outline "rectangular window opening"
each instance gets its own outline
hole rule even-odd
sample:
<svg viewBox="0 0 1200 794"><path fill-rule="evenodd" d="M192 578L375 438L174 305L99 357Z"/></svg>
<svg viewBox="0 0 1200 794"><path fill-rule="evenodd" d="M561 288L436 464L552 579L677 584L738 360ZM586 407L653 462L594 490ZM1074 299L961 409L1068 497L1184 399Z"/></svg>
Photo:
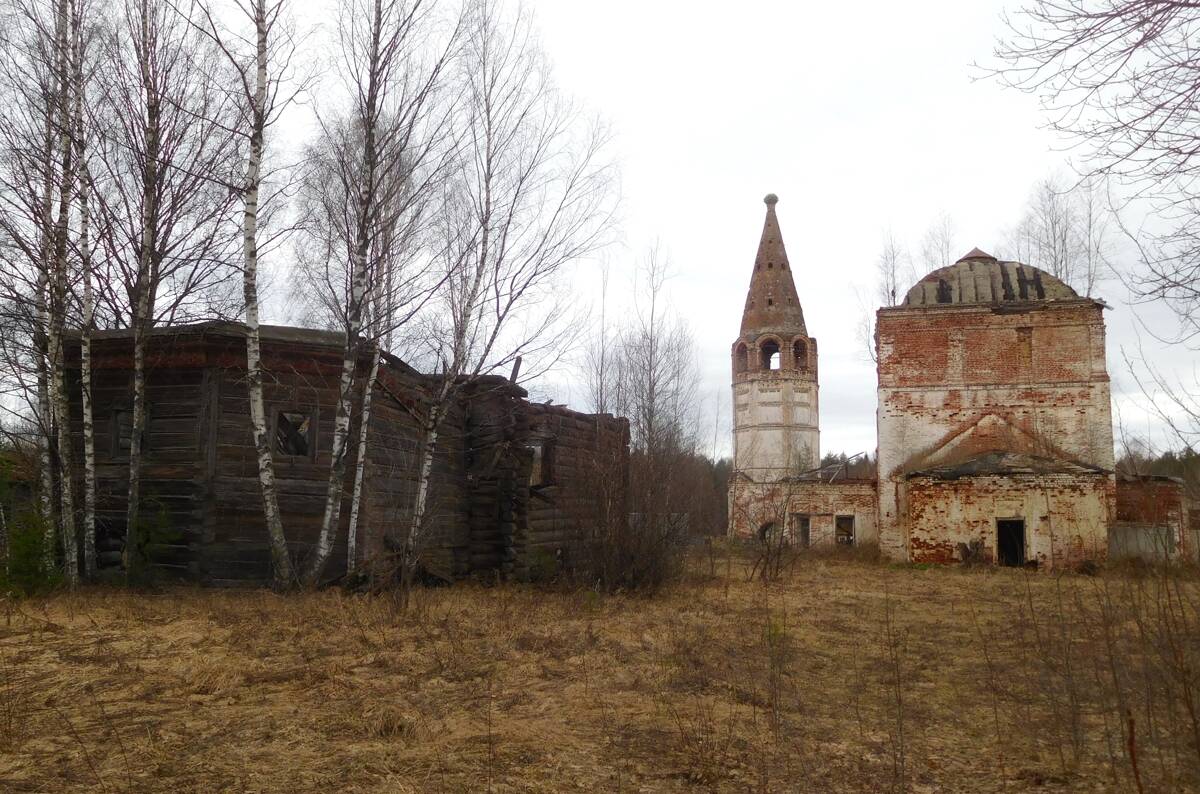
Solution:
<svg viewBox="0 0 1200 794"><path fill-rule="evenodd" d="M122 409L113 411L112 422L112 458L126 457L130 454L132 433L132 411Z"/></svg>
<svg viewBox="0 0 1200 794"><path fill-rule="evenodd" d="M120 408L112 411L110 430L110 457L114 459L127 459L131 451L133 420L133 411L129 408ZM144 416L144 426L141 441L141 451L144 456L149 450L148 439L151 416L147 409Z"/></svg>
<svg viewBox="0 0 1200 794"><path fill-rule="evenodd" d="M855 517L852 515L840 515L835 517L835 538L838 545L854 546L855 541Z"/></svg>
<svg viewBox="0 0 1200 794"><path fill-rule="evenodd" d="M536 439L527 443L527 448L532 452L532 459L529 482L530 487L538 487L551 485L553 481L553 443L548 439Z"/></svg>
<svg viewBox="0 0 1200 794"><path fill-rule="evenodd" d="M307 457L311 455L312 445L312 427L311 414L297 411L279 411L276 420L276 450L279 454L288 456Z"/></svg>
<svg viewBox="0 0 1200 794"><path fill-rule="evenodd" d="M792 514L791 518L792 526L792 536L800 548L809 548L811 543L810 528L811 523L809 514Z"/></svg>

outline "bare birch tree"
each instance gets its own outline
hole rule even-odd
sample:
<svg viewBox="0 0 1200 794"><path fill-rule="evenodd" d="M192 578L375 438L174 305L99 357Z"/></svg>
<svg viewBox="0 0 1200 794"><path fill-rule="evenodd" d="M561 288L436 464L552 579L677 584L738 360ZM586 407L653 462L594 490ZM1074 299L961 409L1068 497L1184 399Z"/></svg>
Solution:
<svg viewBox="0 0 1200 794"><path fill-rule="evenodd" d="M1110 268L1111 235L1109 231L1113 214L1104 198L1102 183L1098 178L1087 178L1073 184L1055 175L1038 182L1031 194L1022 218L1007 234L999 250L1000 254L1044 270L1067 283L1084 295L1091 295Z"/></svg>
<svg viewBox="0 0 1200 794"><path fill-rule="evenodd" d="M1134 241L1142 263L1133 284L1140 299L1164 301L1180 320L1176 342L1194 341L1200 334L1200 207L1196 198L1200 167L1200 71L1196 66L1196 35L1200 25L1200 5L1182 0L1030 0L1007 20L1009 33L996 49L998 63L993 71L1003 83L1039 97L1049 126L1079 147L1085 176L1114 176L1137 199L1145 200L1158 221L1126 234Z"/></svg>
<svg viewBox="0 0 1200 794"><path fill-rule="evenodd" d="M221 185L235 182L238 164L233 110L227 92L217 90L211 77L220 70L220 57L185 14L195 13L195 7L175 8L148 0L123 0L114 30L107 36L98 78L102 93L99 109L96 161L103 164L103 174L95 174L97 208L103 216L101 243L112 270L101 283L104 289L99 296L117 322L133 328L132 426L130 431L128 499L124 561L128 574L140 560L139 518L144 435L146 426L146 349L153 326L235 313L237 305L228 288L235 240L228 223L237 195Z"/></svg>
<svg viewBox="0 0 1200 794"><path fill-rule="evenodd" d="M598 324L593 337L587 344L581 369L590 409L596 413L609 413L613 410L615 342L613 331L609 326L608 309L608 287L610 274L608 264L601 264L600 282L600 311Z"/></svg>
<svg viewBox="0 0 1200 794"><path fill-rule="evenodd" d="M897 239L891 229L884 232L879 255L876 261L876 298L881 306L897 306L902 299L906 289L916 278L910 257L904 247Z"/></svg>
<svg viewBox="0 0 1200 794"><path fill-rule="evenodd" d="M875 361L874 323L876 308L899 305L907 289L917 278L910 255L889 228L883 234L880 251L876 261L876 280L870 299L858 294L861 317L857 330L858 341L870 360Z"/></svg>
<svg viewBox="0 0 1200 794"><path fill-rule="evenodd" d="M403 572L409 578L418 562L428 516L431 478L443 420L461 389L485 374L508 369L517 360L553 359L564 350L563 327L570 314L569 303L561 298L562 276L569 265L598 249L607 239L612 168L604 158L605 131L597 123L587 124L552 84L548 63L538 48L528 13L518 8L511 16L490 0L473 0L466 14L463 55L458 64L465 97L458 126L464 131L458 169L450 182L442 216L444 282L426 337L432 344L425 358L435 363L438 382L424 423L412 522L403 546Z"/></svg>
<svg viewBox="0 0 1200 794"><path fill-rule="evenodd" d="M0 121L4 168L0 183L0 226L4 234L3 283L7 301L29 342L27 354L11 361L19 369L11 373L20 385L25 376L19 371L31 361L30 373L36 373L36 399L32 412L37 422L40 457L40 503L47 530L43 549L46 568L55 565L55 546L61 540L64 576L72 584L79 580L79 547L76 529L68 404L64 375L63 337L71 302L71 213L75 196L75 152L72 93L74 89L74 26L77 16L68 0L56 0L48 5L18 2L5 6L7 39L3 59L4 90L9 110ZM52 505L57 482L58 510L56 517Z"/></svg>
<svg viewBox="0 0 1200 794"><path fill-rule="evenodd" d="M95 324L95 302L93 286L91 175L89 142L91 135L91 126L84 110L91 81L90 43L94 34L88 24L90 6L86 0L74 0L71 7L72 19L71 69L72 91L72 138L77 171L77 196L79 219L77 241L80 281L82 286L80 331L81 343L81 407L82 421L84 500L82 543L85 575L90 578L95 576L97 569L96 542L96 482L95 427L92 393L91 339Z"/></svg>
<svg viewBox="0 0 1200 794"><path fill-rule="evenodd" d="M272 446L264 396L264 375L261 352L259 285L260 257L264 248L263 229L280 194L263 187L270 174L265 160L268 143L280 118L305 86L304 77L294 82L290 67L296 55L297 43L286 0L233 0L231 9L202 6L195 20L198 30L218 48L232 72L237 141L244 152L244 171L240 181L226 186L242 199L241 230L243 319L246 326L247 379L252 438L256 454L264 517L271 550L273 577L277 586L284 587L294 584L295 576L279 505ZM231 15L240 27L231 29L217 19ZM224 68L214 77L218 80L228 74ZM268 236L267 244L278 238Z"/></svg>
<svg viewBox="0 0 1200 794"><path fill-rule="evenodd" d="M79 552L74 504L68 396L65 389L63 336L68 308L68 260L71 224L70 220L76 185L75 143L73 139L73 111L72 24L74 16L68 0L56 0L54 7L54 85L53 116L55 120L56 152L59 162L57 170L57 214L54 220L48 320L49 391L55 429L56 453L60 503L59 519L63 549L63 567L66 580L73 585L79 581Z"/></svg>
<svg viewBox="0 0 1200 794"><path fill-rule="evenodd" d="M629 417L631 442L629 497L630 525L614 527L604 545L612 547L599 555L605 562L599 576L608 587L655 587L677 572L684 540L692 518L701 519L695 508L696 482L687 475L697 451L700 422L699 377L694 338L685 323L674 314L667 288L671 272L669 260L655 248L640 263L632 292L635 298L629 321L620 331L611 368L614 385L612 396L614 412Z"/></svg>
<svg viewBox="0 0 1200 794"><path fill-rule="evenodd" d="M352 528L348 540L349 565L353 566L370 418L370 399L377 375L380 346L423 305L429 293L414 241L428 205L444 177L451 108L444 94L446 71L458 39L457 21L442 18L432 0L346 0L340 8L338 35L341 75L351 96L349 113L322 124L307 190L310 259L324 274L324 310L338 320L346 338L334 424L329 478L320 533L303 579L311 585L319 581L337 536L343 502L357 364L364 345L372 363L366 379L359 413L360 433L352 499Z"/></svg>
<svg viewBox="0 0 1200 794"><path fill-rule="evenodd" d="M950 215L943 212L930 225L922 238L920 252L923 266L930 270L948 266L954 263L957 257L956 248L956 225Z"/></svg>

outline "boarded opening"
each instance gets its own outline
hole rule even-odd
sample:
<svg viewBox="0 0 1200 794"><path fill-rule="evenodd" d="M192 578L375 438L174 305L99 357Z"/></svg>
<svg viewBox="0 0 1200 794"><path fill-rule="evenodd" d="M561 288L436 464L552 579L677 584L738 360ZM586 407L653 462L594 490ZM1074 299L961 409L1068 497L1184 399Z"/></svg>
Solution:
<svg viewBox="0 0 1200 794"><path fill-rule="evenodd" d="M1022 566L1025 561L1025 522L1021 519L997 519L997 560L999 564L1007 566Z"/></svg>
<svg viewBox="0 0 1200 794"><path fill-rule="evenodd" d="M810 544L810 516L807 514L794 514L791 516L792 526L792 534L800 548L809 548Z"/></svg>
<svg viewBox="0 0 1200 794"><path fill-rule="evenodd" d="M854 545L855 535L855 520L853 515L838 515L835 520L835 534L837 544L850 546Z"/></svg>

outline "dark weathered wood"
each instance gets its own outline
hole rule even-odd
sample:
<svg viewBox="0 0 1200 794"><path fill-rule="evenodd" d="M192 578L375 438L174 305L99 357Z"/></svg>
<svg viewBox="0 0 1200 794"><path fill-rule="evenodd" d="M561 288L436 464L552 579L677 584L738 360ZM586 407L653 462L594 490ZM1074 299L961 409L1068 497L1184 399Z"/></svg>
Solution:
<svg viewBox="0 0 1200 794"><path fill-rule="evenodd" d="M431 479L428 540L422 554L428 569L459 577L483 572L527 575L533 556L566 559L566 551L584 540L592 517L587 484L595 480L597 455L626 462L628 429L625 420L580 414L561 407L529 404L524 390L501 377L488 377L465 389L445 421ZM198 579L215 585L270 582L270 557L249 418L244 329L235 323L211 323L192 327L154 330L147 358L147 423L143 469L144 513L166 523L170 540L153 547L153 563L166 576ZM280 409L308 412L316 433L310 456L276 456L281 512L293 555L302 560L320 532L341 360L341 335L304 329L263 328L264 395L270 421ZM358 549L365 561L384 560L403 540L411 519L424 415L433 381L386 356L372 404ZM102 565L118 564L123 541L128 462L116 447L115 413L131 405L131 341L127 333L104 332L93 343L94 397L97 421L97 545ZM553 444L554 485L530 493L531 443L536 438ZM67 342L73 442L81 450L82 414L78 394L79 347L77 337ZM332 577L343 573L352 478L347 478L342 522L327 571ZM364 355L355 387L360 390L369 361ZM353 416L351 438L358 441L358 416Z"/></svg>

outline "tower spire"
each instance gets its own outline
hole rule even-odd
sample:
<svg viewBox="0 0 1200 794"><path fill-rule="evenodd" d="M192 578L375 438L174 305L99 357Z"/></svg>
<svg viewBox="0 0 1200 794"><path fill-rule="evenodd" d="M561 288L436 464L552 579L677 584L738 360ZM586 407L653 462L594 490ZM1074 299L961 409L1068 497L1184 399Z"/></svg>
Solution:
<svg viewBox="0 0 1200 794"><path fill-rule="evenodd" d="M779 198L772 193L765 196L766 215L745 304L741 327L741 335L764 333L770 331L791 334L807 335L802 309L793 279L775 208Z"/></svg>

